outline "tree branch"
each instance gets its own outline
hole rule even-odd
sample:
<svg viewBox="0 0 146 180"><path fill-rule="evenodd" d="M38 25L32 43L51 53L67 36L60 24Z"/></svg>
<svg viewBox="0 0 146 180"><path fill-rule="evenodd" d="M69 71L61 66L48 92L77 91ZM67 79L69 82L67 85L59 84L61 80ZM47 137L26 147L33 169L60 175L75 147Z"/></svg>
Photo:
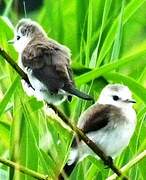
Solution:
<svg viewBox="0 0 146 180"><path fill-rule="evenodd" d="M146 158L146 150L143 151L143 152L138 155L133 159L126 164L126 165L121 168L121 172L124 173L126 172L132 167L138 163L145 158ZM114 174L113 175L107 178L106 180L113 180L117 178L117 176L118 175Z"/></svg>
<svg viewBox="0 0 146 180"><path fill-rule="evenodd" d="M48 106L52 108L59 117L74 131L80 139L81 139L91 148L93 152L99 156L103 161L105 165L109 166L113 171L114 172L120 177L120 176L124 178L124 179L128 179L127 177L123 176L121 171L115 166L112 160L109 156L106 156L104 152L91 140L82 132L83 131L71 123L64 113L60 111L57 107L51 104L48 104Z"/></svg>
<svg viewBox="0 0 146 180"><path fill-rule="evenodd" d="M20 171L21 172L35 178L39 180L49 180L49 179L48 175L44 175L36 172L33 170L27 168L23 166L9 160L4 159L0 157L0 163L4 164L5 165Z"/></svg>
<svg viewBox="0 0 146 180"><path fill-rule="evenodd" d="M105 153L92 141L77 127L73 125L63 112L62 112L55 106L51 104L48 104L58 115L72 130L76 133L78 137L84 141L94 152L95 153L104 161L104 165L105 164L111 168L119 177L123 177L123 179L129 179L125 176L123 176L122 172L117 168L111 160L111 158L105 155ZM21 77L23 79L28 83L30 84L29 80L26 74L14 61L4 50L0 48L0 54L16 71Z"/></svg>

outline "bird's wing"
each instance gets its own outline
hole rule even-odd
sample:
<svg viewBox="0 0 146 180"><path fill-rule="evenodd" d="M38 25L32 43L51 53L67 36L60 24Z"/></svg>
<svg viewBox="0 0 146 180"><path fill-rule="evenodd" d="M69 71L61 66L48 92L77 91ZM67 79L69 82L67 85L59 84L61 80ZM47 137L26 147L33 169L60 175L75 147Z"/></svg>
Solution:
<svg viewBox="0 0 146 180"><path fill-rule="evenodd" d="M64 66L64 65L68 66L70 62L70 52L68 48L57 43L54 43L54 41L49 41L45 39L39 40L40 41L36 40L30 41L31 42L27 45L22 54L22 62L25 67L29 67L33 69L38 69L44 66L45 65L60 65Z"/></svg>
<svg viewBox="0 0 146 180"><path fill-rule="evenodd" d="M54 40L48 41L44 41L42 40L41 42L36 41L29 43L23 52L22 57L22 64L26 67L32 69L33 73L34 76L40 81L44 84L45 84L48 89L49 90L54 93L56 92L56 94L60 88L69 94L75 95L83 99L89 100L93 100L93 98L85 93L81 92L74 87L73 77L72 75L72 71L70 67L70 53L69 49L53 41Z"/></svg>
<svg viewBox="0 0 146 180"><path fill-rule="evenodd" d="M49 90L53 91L57 91L62 88L67 84L68 86L73 84L72 76L70 71L69 62L70 58L70 54L67 48L63 46L53 42L53 43L48 41L44 42L39 42L35 41L37 42L31 43L27 46L23 52L22 57L22 62L24 66L29 68L33 70L33 75L43 83L46 85Z"/></svg>
<svg viewBox="0 0 146 180"><path fill-rule="evenodd" d="M96 131L102 128L103 128L109 123L110 119L111 118L115 119L114 115L115 116L118 116L120 112L119 108L117 108L114 106L110 105L94 104L85 111L82 115L80 119L80 127L83 131L84 133L88 133L94 131Z"/></svg>

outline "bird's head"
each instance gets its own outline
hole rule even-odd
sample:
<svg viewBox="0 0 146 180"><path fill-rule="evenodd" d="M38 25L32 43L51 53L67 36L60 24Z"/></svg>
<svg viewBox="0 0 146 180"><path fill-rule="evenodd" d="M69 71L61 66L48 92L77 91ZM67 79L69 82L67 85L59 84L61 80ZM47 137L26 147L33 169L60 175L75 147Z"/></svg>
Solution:
<svg viewBox="0 0 146 180"><path fill-rule="evenodd" d="M11 42L10 40L9 42L14 44L14 46L19 53L21 53L25 48L30 41L35 38L39 38L42 37L47 36L43 29L42 28L37 22L33 21L30 19L21 19L18 23L15 28L15 33L14 38Z"/></svg>
<svg viewBox="0 0 146 180"><path fill-rule="evenodd" d="M133 103L135 103L135 100L132 99L132 95L131 92L128 87L120 84L110 84L106 86L102 91L99 97L98 103L103 104L108 104L113 105L120 108L128 108L132 107Z"/></svg>

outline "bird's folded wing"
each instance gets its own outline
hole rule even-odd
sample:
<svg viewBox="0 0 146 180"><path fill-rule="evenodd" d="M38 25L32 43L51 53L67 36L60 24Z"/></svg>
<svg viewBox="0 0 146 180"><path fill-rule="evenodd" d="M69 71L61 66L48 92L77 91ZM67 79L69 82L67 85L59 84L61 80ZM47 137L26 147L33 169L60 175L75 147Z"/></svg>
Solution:
<svg viewBox="0 0 146 180"><path fill-rule="evenodd" d="M92 106L86 110L83 114L80 119L81 122L80 127L83 131L84 133L88 133L94 131L96 131L102 128L103 128L109 123L110 119L111 118L115 118L113 117L116 110L118 114L119 109L111 105L108 105L96 104Z"/></svg>
<svg viewBox="0 0 146 180"><path fill-rule="evenodd" d="M68 65L69 63L70 57L70 53L66 47L64 49L64 46L47 41L43 41L44 40L40 41L34 41L29 43L24 50L22 54L22 62L25 67L29 67L28 66L33 69L40 68L45 64L46 65Z"/></svg>
<svg viewBox="0 0 146 180"><path fill-rule="evenodd" d="M69 85L73 83L71 70L69 66L69 62L70 54L62 48L63 47L58 45L47 43L49 44L39 43L37 43L39 42L28 45L27 47L24 51L22 55L22 62L24 66L29 68L33 70L33 75L48 87L49 90L56 90L63 88L65 84Z"/></svg>

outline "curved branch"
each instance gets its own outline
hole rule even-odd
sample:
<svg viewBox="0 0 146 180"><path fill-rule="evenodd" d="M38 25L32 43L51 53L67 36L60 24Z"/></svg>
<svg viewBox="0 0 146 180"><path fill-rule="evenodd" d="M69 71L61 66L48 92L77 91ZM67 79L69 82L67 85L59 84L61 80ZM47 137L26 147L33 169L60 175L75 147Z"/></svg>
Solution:
<svg viewBox="0 0 146 180"><path fill-rule="evenodd" d="M63 112L62 112L55 106L51 104L48 104L48 106L52 108L55 112L72 130L76 133L79 138L80 139L81 139L91 148L93 152L99 156L103 161L105 165L109 166L113 171L114 172L120 177L120 176L124 178L125 179L127 179L127 177L123 176L121 171L115 166L112 160L109 156L106 156L104 152L91 140L82 132L82 130L77 127L70 122L70 121Z"/></svg>
<svg viewBox="0 0 146 180"><path fill-rule="evenodd" d="M117 174L117 176L122 177L125 179L129 179L125 176L123 176L122 172L116 167L110 157L106 156L104 152L92 141L77 127L73 125L63 112L62 112L55 106L51 104L48 104L58 115L72 130L76 133L78 137L84 141L94 152L95 153L103 160L104 164L105 164L110 167L113 171L113 172ZM28 83L30 84L29 80L26 74L14 61L4 50L0 48L0 54L15 70L21 77L23 79Z"/></svg>

